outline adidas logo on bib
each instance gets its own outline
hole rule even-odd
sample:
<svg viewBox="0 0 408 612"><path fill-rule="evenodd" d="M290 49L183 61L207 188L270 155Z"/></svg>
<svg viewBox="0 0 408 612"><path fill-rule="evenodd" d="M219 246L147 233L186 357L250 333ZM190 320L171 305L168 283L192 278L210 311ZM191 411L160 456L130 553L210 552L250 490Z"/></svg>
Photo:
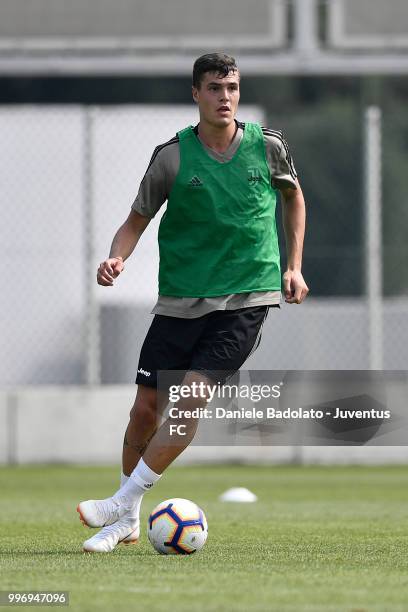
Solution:
<svg viewBox="0 0 408 612"><path fill-rule="evenodd" d="M200 179L197 175L194 175L190 180L188 184L193 187L202 187L203 185L202 181Z"/></svg>

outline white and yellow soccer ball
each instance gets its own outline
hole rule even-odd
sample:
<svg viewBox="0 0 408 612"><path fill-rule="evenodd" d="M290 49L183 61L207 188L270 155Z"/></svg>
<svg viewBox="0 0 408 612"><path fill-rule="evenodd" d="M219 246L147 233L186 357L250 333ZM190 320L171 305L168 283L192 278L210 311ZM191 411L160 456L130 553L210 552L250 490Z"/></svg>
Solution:
<svg viewBox="0 0 408 612"><path fill-rule="evenodd" d="M189 500L180 498L176 498L163 501L154 508L149 517L148 522L148 538L154 548L161 554L191 554L200 550L204 545L206 541L208 533L208 527L206 518L203 511L193 502Z"/></svg>

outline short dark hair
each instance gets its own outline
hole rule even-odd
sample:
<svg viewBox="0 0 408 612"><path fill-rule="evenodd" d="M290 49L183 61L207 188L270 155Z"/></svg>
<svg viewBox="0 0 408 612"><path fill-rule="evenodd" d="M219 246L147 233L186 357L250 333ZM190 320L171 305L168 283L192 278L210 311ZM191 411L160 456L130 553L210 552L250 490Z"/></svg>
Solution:
<svg viewBox="0 0 408 612"><path fill-rule="evenodd" d="M211 53L200 56L195 62L193 68L192 82L193 86L199 89L204 74L208 72L213 72L218 74L222 78L228 76L229 73L238 71L235 58L222 53Z"/></svg>

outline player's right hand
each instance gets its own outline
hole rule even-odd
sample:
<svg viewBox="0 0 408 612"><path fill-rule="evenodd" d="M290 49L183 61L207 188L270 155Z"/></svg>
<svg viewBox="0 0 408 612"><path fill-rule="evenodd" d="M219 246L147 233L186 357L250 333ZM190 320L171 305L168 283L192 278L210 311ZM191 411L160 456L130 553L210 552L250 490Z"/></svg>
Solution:
<svg viewBox="0 0 408 612"><path fill-rule="evenodd" d="M124 270L124 265L122 257L116 257L112 258L109 258L100 264L97 273L97 281L99 285L106 286L113 286L114 279Z"/></svg>

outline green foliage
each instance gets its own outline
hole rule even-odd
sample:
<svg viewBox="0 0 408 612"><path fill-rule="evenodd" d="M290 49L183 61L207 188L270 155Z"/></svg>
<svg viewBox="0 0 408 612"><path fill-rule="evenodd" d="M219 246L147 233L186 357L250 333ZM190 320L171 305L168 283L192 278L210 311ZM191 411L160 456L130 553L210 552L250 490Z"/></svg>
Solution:
<svg viewBox="0 0 408 612"><path fill-rule="evenodd" d="M362 235L361 130L359 112L351 102L337 103L333 101L320 110L308 107L294 114L285 130L307 203L307 230L304 252L304 275L314 295L357 295L361 293L362 256L361 239Z"/></svg>
<svg viewBox="0 0 408 612"><path fill-rule="evenodd" d="M408 148L408 121L406 107L394 102L389 104L384 113L383 130L383 220L384 258L384 293L390 295L408 295L408 203L408 174L407 170Z"/></svg>

